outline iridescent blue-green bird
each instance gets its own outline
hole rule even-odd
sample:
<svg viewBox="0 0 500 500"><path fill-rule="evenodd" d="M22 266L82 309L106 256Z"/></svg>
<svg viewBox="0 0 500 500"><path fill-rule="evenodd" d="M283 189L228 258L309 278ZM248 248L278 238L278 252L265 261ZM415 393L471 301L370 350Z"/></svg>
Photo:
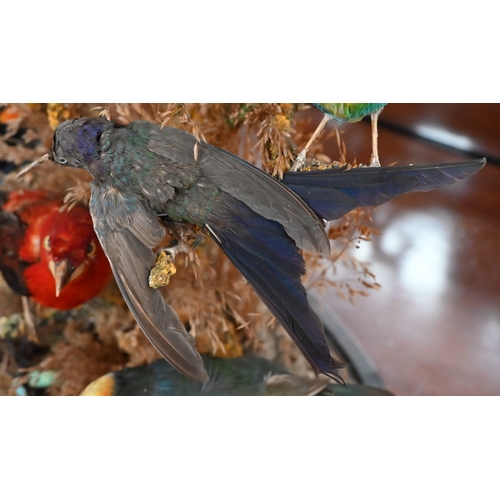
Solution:
<svg viewBox="0 0 500 500"><path fill-rule="evenodd" d="M323 118L303 150L298 155L291 169L293 171L297 171L304 165L307 152L323 129L328 121L334 119L340 122L356 123L368 115L371 115L372 125L372 151L370 167L381 167L378 152L378 129L377 124L379 115L386 104L378 103L313 103L314 106L324 113Z"/></svg>
<svg viewBox="0 0 500 500"><path fill-rule="evenodd" d="M339 395L357 396L368 395L390 395L392 394L382 389L356 384L345 386L337 384L328 384L323 380L317 379L311 380L292 375L277 363L251 355L246 355L239 358L226 359L209 356L202 356L210 380L204 383L185 377L163 359L156 361L149 365L124 369L104 375L87 386L81 394L83 396L297 396L320 395L324 396Z"/></svg>
<svg viewBox="0 0 500 500"><path fill-rule="evenodd" d="M174 310L165 302L160 291L148 286L148 278L156 259L154 251L166 234L164 224L194 224L205 229L244 276L292 338L315 371L336 378L344 364L331 356L321 321L310 306L301 279L305 271L305 264L299 248L326 255L331 252L324 221L338 218L357 206L375 206L406 192L429 190L451 184L476 172L485 164L485 159L437 165L286 173L281 182L231 153L205 143L198 143L194 136L185 131L138 120L124 127L104 118L81 118L62 123L56 130L48 157L58 164L84 169L92 175L90 209L96 234L109 260L117 283L131 311L149 340L170 363L183 374L201 381L208 379L202 359L195 348L193 338L185 329Z"/></svg>

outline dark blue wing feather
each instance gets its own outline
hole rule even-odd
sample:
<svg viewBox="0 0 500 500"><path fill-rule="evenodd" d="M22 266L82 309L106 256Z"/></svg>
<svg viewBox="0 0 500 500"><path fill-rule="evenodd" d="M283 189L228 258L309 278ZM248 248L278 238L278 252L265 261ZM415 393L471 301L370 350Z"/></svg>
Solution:
<svg viewBox="0 0 500 500"><path fill-rule="evenodd" d="M207 225L215 240L245 277L292 338L313 367L316 373L321 372L334 378L338 376L337 370L345 365L331 357L326 340L323 326L319 318L309 305L306 292L300 279L305 269L303 258L293 241L279 223L265 218L254 212L243 203L223 193L219 201L225 205L224 210L219 209L208 217Z"/></svg>
<svg viewBox="0 0 500 500"><path fill-rule="evenodd" d="M486 164L485 158L466 162L444 163L428 165L395 167L372 167L347 170L343 169L333 169L284 173L283 182L306 202L316 214L326 220L334 220L339 218L355 208L363 206L378 206L402 194L419 191L425 191L448 186L477 172Z"/></svg>

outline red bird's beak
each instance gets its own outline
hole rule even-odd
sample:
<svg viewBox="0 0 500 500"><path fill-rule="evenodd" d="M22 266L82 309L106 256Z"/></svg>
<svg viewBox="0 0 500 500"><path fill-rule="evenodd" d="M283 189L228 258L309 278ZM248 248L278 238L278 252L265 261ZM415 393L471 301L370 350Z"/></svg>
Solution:
<svg viewBox="0 0 500 500"><path fill-rule="evenodd" d="M54 292L58 298L63 288L74 278L75 268L71 265L67 259L64 259L56 263L52 261L49 264L49 268L54 278L56 291Z"/></svg>

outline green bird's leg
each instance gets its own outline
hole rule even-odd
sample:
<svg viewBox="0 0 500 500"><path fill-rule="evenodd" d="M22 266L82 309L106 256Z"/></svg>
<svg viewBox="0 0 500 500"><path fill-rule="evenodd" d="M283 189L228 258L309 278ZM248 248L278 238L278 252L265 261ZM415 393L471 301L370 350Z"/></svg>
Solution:
<svg viewBox="0 0 500 500"><path fill-rule="evenodd" d="M371 115L372 127L372 153L369 167L380 167L381 165L379 160L378 151L378 118L382 110L381 109Z"/></svg>
<svg viewBox="0 0 500 500"><path fill-rule="evenodd" d="M321 133L327 122L333 118L330 116L325 114L322 120L311 137L306 145L296 158L290 170L292 171L296 171L300 169L305 165L306 155L309 149L319 135Z"/></svg>

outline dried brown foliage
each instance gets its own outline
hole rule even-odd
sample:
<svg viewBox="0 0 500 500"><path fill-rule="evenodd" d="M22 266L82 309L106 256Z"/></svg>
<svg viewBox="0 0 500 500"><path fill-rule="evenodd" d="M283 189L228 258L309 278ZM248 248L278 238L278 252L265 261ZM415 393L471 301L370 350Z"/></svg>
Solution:
<svg viewBox="0 0 500 500"><path fill-rule="evenodd" d="M317 287L321 289L331 287L336 290L339 297L352 303L359 296L367 296L370 290L377 290L381 285L377 283L375 275L371 272L367 263L361 262L352 255L352 250L358 248L362 241L371 241L372 234L380 234L372 226L371 209L359 208L352 211L337 221L330 222L327 227L328 236L332 241L332 253L326 259L310 253L308 260L308 287Z"/></svg>

